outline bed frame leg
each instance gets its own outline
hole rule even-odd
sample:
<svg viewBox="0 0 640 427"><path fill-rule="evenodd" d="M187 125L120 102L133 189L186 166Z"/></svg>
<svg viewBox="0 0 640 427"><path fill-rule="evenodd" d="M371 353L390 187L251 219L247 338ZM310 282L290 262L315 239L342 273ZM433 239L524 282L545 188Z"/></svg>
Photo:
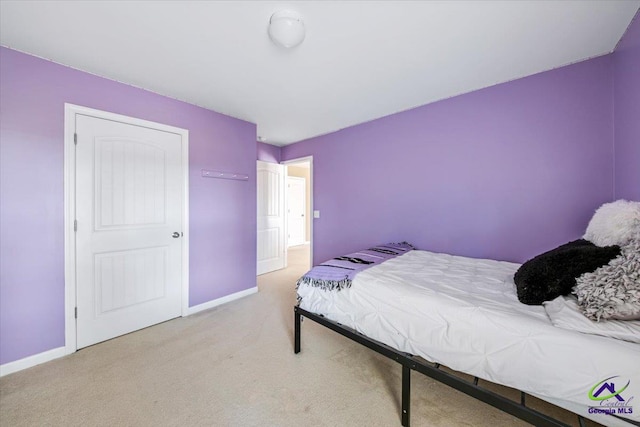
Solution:
<svg viewBox="0 0 640 427"><path fill-rule="evenodd" d="M410 423L410 376L411 370L408 366L403 364L402 369L402 426L409 427Z"/></svg>
<svg viewBox="0 0 640 427"><path fill-rule="evenodd" d="M301 339L300 335L301 323L301 315L298 311L296 306L294 309L294 353L297 354L301 351Z"/></svg>

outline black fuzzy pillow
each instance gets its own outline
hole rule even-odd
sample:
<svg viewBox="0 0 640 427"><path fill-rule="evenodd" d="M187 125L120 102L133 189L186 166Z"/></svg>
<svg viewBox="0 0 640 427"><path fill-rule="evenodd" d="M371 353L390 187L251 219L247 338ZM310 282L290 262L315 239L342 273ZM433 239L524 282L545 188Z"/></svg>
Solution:
<svg viewBox="0 0 640 427"><path fill-rule="evenodd" d="M585 273L592 272L598 268L609 263L612 259L620 255L620 246L599 247L584 239L580 239L560 246L552 250L539 255L524 263L517 271L514 276L514 281L516 285L518 298L522 303L530 305L539 305L546 301L552 300L562 295L569 295L576 284L576 278Z"/></svg>

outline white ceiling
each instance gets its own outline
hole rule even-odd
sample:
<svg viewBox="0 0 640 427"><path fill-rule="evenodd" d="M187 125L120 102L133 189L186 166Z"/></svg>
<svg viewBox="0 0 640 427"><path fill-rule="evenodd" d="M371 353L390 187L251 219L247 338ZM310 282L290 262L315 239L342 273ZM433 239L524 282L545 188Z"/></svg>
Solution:
<svg viewBox="0 0 640 427"><path fill-rule="evenodd" d="M271 144L284 145L460 94L611 52L639 8L640 0L570 1L262 1L0 1L0 44L89 72L166 95L257 124L258 134ZM307 32L303 44L291 50L278 49L269 39L266 28L272 12L289 8L302 14Z"/></svg>

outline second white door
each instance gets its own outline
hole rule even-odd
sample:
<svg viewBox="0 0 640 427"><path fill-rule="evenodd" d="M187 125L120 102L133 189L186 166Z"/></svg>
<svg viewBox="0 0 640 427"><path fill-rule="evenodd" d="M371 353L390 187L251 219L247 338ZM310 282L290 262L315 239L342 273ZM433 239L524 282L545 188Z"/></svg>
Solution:
<svg viewBox="0 0 640 427"><path fill-rule="evenodd" d="M257 161L257 271L258 275L281 269L286 267L285 212L285 195L284 191L285 175L285 167L279 164Z"/></svg>
<svg viewBox="0 0 640 427"><path fill-rule="evenodd" d="M306 240L305 236L306 224L305 211L306 213L306 183L304 178L288 176L287 178L288 196L287 200L288 204L288 246L294 246L304 244Z"/></svg>
<svg viewBox="0 0 640 427"><path fill-rule="evenodd" d="M76 212L77 226L76 239L77 349L180 316L182 301L182 222L183 203L182 136L175 133L80 114L76 116Z"/></svg>

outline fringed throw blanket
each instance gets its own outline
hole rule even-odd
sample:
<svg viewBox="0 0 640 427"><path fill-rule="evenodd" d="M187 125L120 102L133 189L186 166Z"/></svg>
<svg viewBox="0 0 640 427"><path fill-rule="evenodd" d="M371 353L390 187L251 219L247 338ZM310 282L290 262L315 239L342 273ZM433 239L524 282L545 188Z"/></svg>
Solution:
<svg viewBox="0 0 640 427"><path fill-rule="evenodd" d="M392 243L373 247L368 249L332 259L314 267L297 281L297 285L306 284L326 290L339 290L350 287L354 276L359 272L390 259L396 257L414 249L412 245L406 242L400 243Z"/></svg>

